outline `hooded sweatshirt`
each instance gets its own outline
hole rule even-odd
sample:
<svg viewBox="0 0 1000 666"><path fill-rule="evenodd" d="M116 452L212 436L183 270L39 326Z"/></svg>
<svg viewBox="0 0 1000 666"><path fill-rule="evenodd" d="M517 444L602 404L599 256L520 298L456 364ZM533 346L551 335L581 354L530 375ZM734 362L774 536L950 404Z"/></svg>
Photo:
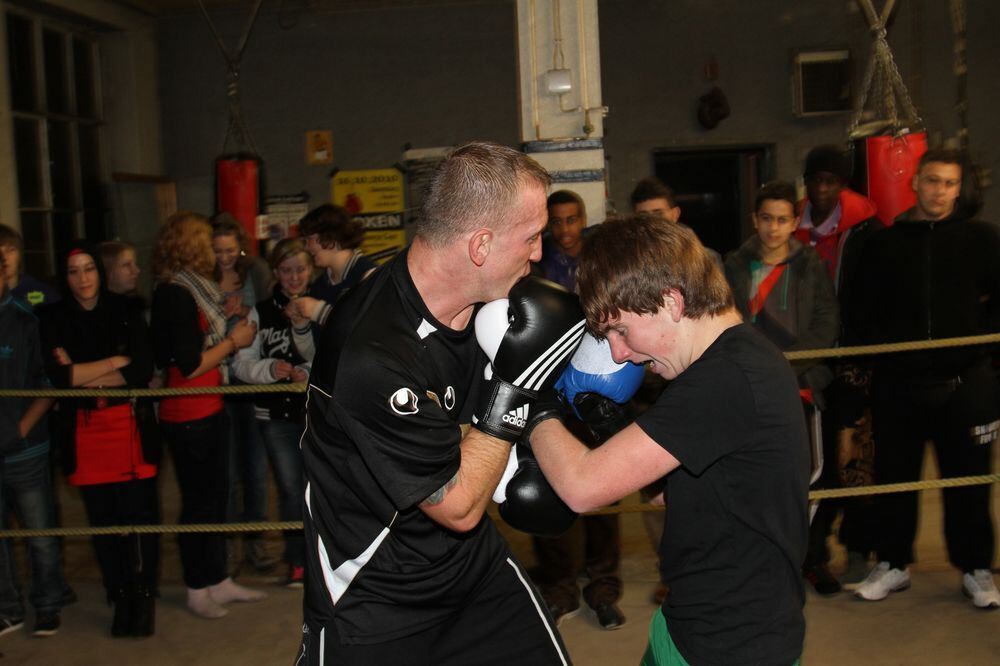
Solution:
<svg viewBox="0 0 1000 666"><path fill-rule="evenodd" d="M958 212L941 221L913 220L915 209L911 209L896 218L893 226L874 233L864 249L862 278L869 287L861 301L860 331L864 343L882 343L979 335L1000 331L1000 231L994 224L968 219ZM883 355L877 359L877 369L894 375L918 379L943 380L960 377L964 370L988 362L989 347L969 346Z"/></svg>
<svg viewBox="0 0 1000 666"><path fill-rule="evenodd" d="M817 252L793 238L789 238L789 253L785 260L777 265L766 264L761 260L761 240L755 234L726 257L725 273L732 289L736 305L746 321L752 324L783 351L823 348L830 347L836 342L840 326L839 309L833 285ZM793 362L802 388L811 388L815 395L824 389L832 380L832 372L816 359ZM758 292L759 286L773 270L781 270L783 266L783 270L756 314L751 311L750 302Z"/></svg>

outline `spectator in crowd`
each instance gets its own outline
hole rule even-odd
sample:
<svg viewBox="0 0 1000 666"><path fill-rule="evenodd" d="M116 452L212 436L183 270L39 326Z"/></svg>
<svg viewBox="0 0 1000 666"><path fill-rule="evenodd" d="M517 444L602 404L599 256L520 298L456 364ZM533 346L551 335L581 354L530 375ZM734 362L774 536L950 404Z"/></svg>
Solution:
<svg viewBox="0 0 1000 666"><path fill-rule="evenodd" d="M584 516L565 534L554 538L532 537L538 566L532 574L554 620L558 623L562 618L578 611L580 606L577 576L582 570L590 580L583 589L584 601L595 611L599 624L606 629L617 629L625 623L625 617L617 603L622 594L623 585L619 570L621 542L618 515ZM585 204L577 193L567 190L560 190L551 194L547 199L549 237L543 245L542 257L539 263L543 277L558 283L571 291L575 291L577 261L583 248L587 225ZM565 416L564 421L572 432L589 445L596 446L597 442L585 425L573 416Z"/></svg>
<svg viewBox="0 0 1000 666"><path fill-rule="evenodd" d="M310 296L292 300L291 307L296 310L296 316L305 316L323 325L338 299L374 271L377 265L361 253L360 247L364 233L364 226L359 220L352 218L345 208L329 204L324 204L311 211L300 221L299 232L320 273L310 287Z"/></svg>
<svg viewBox="0 0 1000 666"><path fill-rule="evenodd" d="M892 227L876 232L862 250L863 283L867 285L860 322L864 341L878 343L977 335L1000 332L1000 235L994 225L973 219L958 203L962 183L964 159L956 150L931 149L922 156L913 183L917 205L897 217ZM918 480L921 472L926 440L932 439L942 478L990 474L992 447L1000 431L997 383L990 366L989 349L980 345L954 348L883 355L877 358L872 381L872 415L876 443L875 474L880 484ZM995 548L989 485L943 489L945 536L950 562L963 573L963 591L978 608L1000 608L1000 596L991 574ZM862 599L876 601L910 586L909 564L914 561L913 545L917 527L918 501L916 492L876 495L878 563L854 593Z"/></svg>
<svg viewBox="0 0 1000 666"><path fill-rule="evenodd" d="M226 411L229 418L229 486L227 516L230 521L260 522L266 520L267 452L254 418L253 395L227 395L225 399ZM269 292L256 290L271 280L262 278L252 279L253 269L264 261L249 256L246 235L242 227L227 212L218 216L212 228L212 245L216 258L214 276L223 294L227 326L231 326L247 315L258 299ZM263 534L246 532L242 536L243 548L242 559L258 573L269 573L279 562L268 554ZM236 547L236 536L227 539L229 573L234 576L241 560ZM239 377L233 377L231 383L240 384Z"/></svg>
<svg viewBox="0 0 1000 666"><path fill-rule="evenodd" d="M300 317L290 319L284 314L289 301L307 294L313 267L311 256L299 239L285 239L276 244L269 259L277 282L270 298L259 301L249 314L249 322L256 324L258 333L251 345L239 351L233 363L233 375L247 383L266 384L286 382L306 382L315 350L313 323L308 319ZM303 495L303 473L299 442L304 426L304 393L267 393L255 395L256 424L260 429L275 475L279 496L280 517L281 521L300 521L302 517ZM287 586L302 587L304 574L304 544L301 530L285 531L285 547L284 560L288 567Z"/></svg>
<svg viewBox="0 0 1000 666"><path fill-rule="evenodd" d="M48 376L58 388L107 388L117 387L146 388L152 375L153 361L148 328L140 310L130 306L126 297L106 291L103 266L98 251L84 242L74 242L56 266L64 293L61 301L42 309L41 329ZM147 402L118 398L61 398L58 415L61 458L69 484L79 488L91 526L157 524L159 519L156 479L160 453L160 442L151 406ZM125 536L99 535L92 538L108 601L114 604L112 636L148 636L154 633L160 538L154 534Z"/></svg>
<svg viewBox="0 0 1000 666"><path fill-rule="evenodd" d="M0 511L7 512L9 501L23 528L42 529L56 527L55 501L49 465L49 429L45 415L55 400L49 398L3 398L0 402ZM4 389L42 389L50 387L42 359L38 322L27 303L14 298L8 286L8 251L0 252L0 386ZM58 631L65 584L62 574L58 539L54 537L32 537L27 540L30 564L31 585L29 599L36 612L35 636L50 636ZM25 611L16 577L16 568L10 539L4 539L0 547L0 635L23 628Z"/></svg>
<svg viewBox="0 0 1000 666"><path fill-rule="evenodd" d="M222 292L212 277L215 265L210 226L206 218L193 212L178 212L163 224L154 250L153 270L157 283L152 299L151 320L154 354L157 364L166 370L166 387L219 387L228 381L228 357L253 342L256 326L242 319L227 331ZM200 395L163 398L159 412L161 432L170 448L181 495L180 524L224 522L228 495L228 427L221 394ZM239 585L227 576L224 538L217 534L181 534L178 538L189 609L202 618L218 618L227 614L224 604L234 601L259 601L266 595Z"/></svg>
<svg viewBox="0 0 1000 666"><path fill-rule="evenodd" d="M23 256L24 251L22 236L16 230L0 223L0 252L4 257L6 266L5 275L8 290L13 297L26 303L33 308L59 300L59 293L49 285L24 273Z"/></svg>
<svg viewBox="0 0 1000 666"><path fill-rule="evenodd" d="M807 197L798 203L800 223L794 235L798 241L814 248L821 256L838 296L841 318L840 345L860 344L856 333L856 305L867 286L859 277L859 261L864 243L882 224L876 216L876 206L871 200L847 188L851 165L842 148L826 145L811 149L805 160L804 175ZM873 449L870 413L867 406L871 371L867 363L856 358L848 358L836 364L834 381L826 391L827 408L823 415L824 468L820 483L824 488L872 484ZM830 595L842 587L853 588L867 575L869 555L874 549L872 498L852 497L836 500L825 500L819 504L810 528L810 543L806 562L807 578L819 592ZM827 539L837 514L842 508L843 514L838 537L849 553L847 568L839 582L825 565L830 558Z"/></svg>
<svg viewBox="0 0 1000 666"><path fill-rule="evenodd" d="M110 293L127 296L133 296L137 295L138 280L141 272L137 259L135 247L131 244L124 241L114 240L101 243L99 249L104 270L107 279L106 290Z"/></svg>
<svg viewBox="0 0 1000 666"><path fill-rule="evenodd" d="M774 181L763 186L756 196L752 222L756 233L725 259L726 276L733 291L736 306L746 322L751 323L783 351L825 348L835 344L839 330L839 310L832 284L817 252L792 236L797 225L795 188L789 183ZM834 379L831 370L819 360L810 359L793 362L802 389L811 393L810 402L823 409L823 391Z"/></svg>
<svg viewBox="0 0 1000 666"><path fill-rule="evenodd" d="M676 196L673 190L659 179L655 177L647 177L637 183L630 196L631 209L633 213L653 216L661 218L673 223L680 223L681 209L676 202ZM704 247L709 255L721 269L723 265L722 257L714 249Z"/></svg>
<svg viewBox="0 0 1000 666"><path fill-rule="evenodd" d="M825 348L835 344L839 330L839 310L832 282L818 253L792 236L797 226L795 187L788 183L776 181L764 185L756 196L752 221L756 233L725 259L726 278L733 291L735 303L745 321L754 326L782 351ZM825 410L824 392L833 380L833 371L822 361L811 359L793 362L808 420L815 422L816 410ZM821 594L831 594L839 591L839 584L829 570L827 557L814 562L806 561L805 576ZM816 428L810 428L813 440L813 478L817 480L825 464L821 439ZM837 460L831 459L828 464L835 465ZM825 529L819 538L826 539Z"/></svg>

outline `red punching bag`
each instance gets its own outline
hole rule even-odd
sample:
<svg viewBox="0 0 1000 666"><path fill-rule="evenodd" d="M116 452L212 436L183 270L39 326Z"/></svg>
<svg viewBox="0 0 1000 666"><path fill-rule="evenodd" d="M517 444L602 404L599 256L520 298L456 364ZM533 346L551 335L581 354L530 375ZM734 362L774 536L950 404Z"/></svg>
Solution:
<svg viewBox="0 0 1000 666"><path fill-rule="evenodd" d="M254 255L258 255L258 241L257 217L261 214L262 178L262 162L257 156L246 153L218 157L215 162L216 176L216 212L228 212L242 225L247 236L252 241L248 243L248 250Z"/></svg>
<svg viewBox="0 0 1000 666"><path fill-rule="evenodd" d="M888 135L863 137L854 141L854 187L873 201L877 207L877 216L888 227L898 215L915 205L916 199L912 187L912 180L917 171L920 158L927 151L927 134L921 131L897 136Z"/></svg>

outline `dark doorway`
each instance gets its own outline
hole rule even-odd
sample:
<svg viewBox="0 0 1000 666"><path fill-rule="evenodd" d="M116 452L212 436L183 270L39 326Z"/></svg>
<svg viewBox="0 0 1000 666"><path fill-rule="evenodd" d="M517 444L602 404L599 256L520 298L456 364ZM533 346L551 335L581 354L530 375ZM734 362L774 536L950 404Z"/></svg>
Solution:
<svg viewBox="0 0 1000 666"><path fill-rule="evenodd" d="M681 210L681 221L694 229L703 243L724 255L737 247L750 232L751 226L749 218L757 189L771 177L771 145L751 145L703 149L654 149L653 154L654 174L674 190Z"/></svg>

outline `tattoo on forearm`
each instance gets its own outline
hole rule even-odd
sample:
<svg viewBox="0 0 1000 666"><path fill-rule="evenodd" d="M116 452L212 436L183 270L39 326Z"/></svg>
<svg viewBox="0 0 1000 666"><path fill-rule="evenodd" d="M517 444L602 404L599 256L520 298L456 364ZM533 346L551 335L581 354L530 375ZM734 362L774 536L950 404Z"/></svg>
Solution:
<svg viewBox="0 0 1000 666"><path fill-rule="evenodd" d="M457 472L453 477L440 488L427 497L421 504L431 506L442 503L449 490L457 484Z"/></svg>

